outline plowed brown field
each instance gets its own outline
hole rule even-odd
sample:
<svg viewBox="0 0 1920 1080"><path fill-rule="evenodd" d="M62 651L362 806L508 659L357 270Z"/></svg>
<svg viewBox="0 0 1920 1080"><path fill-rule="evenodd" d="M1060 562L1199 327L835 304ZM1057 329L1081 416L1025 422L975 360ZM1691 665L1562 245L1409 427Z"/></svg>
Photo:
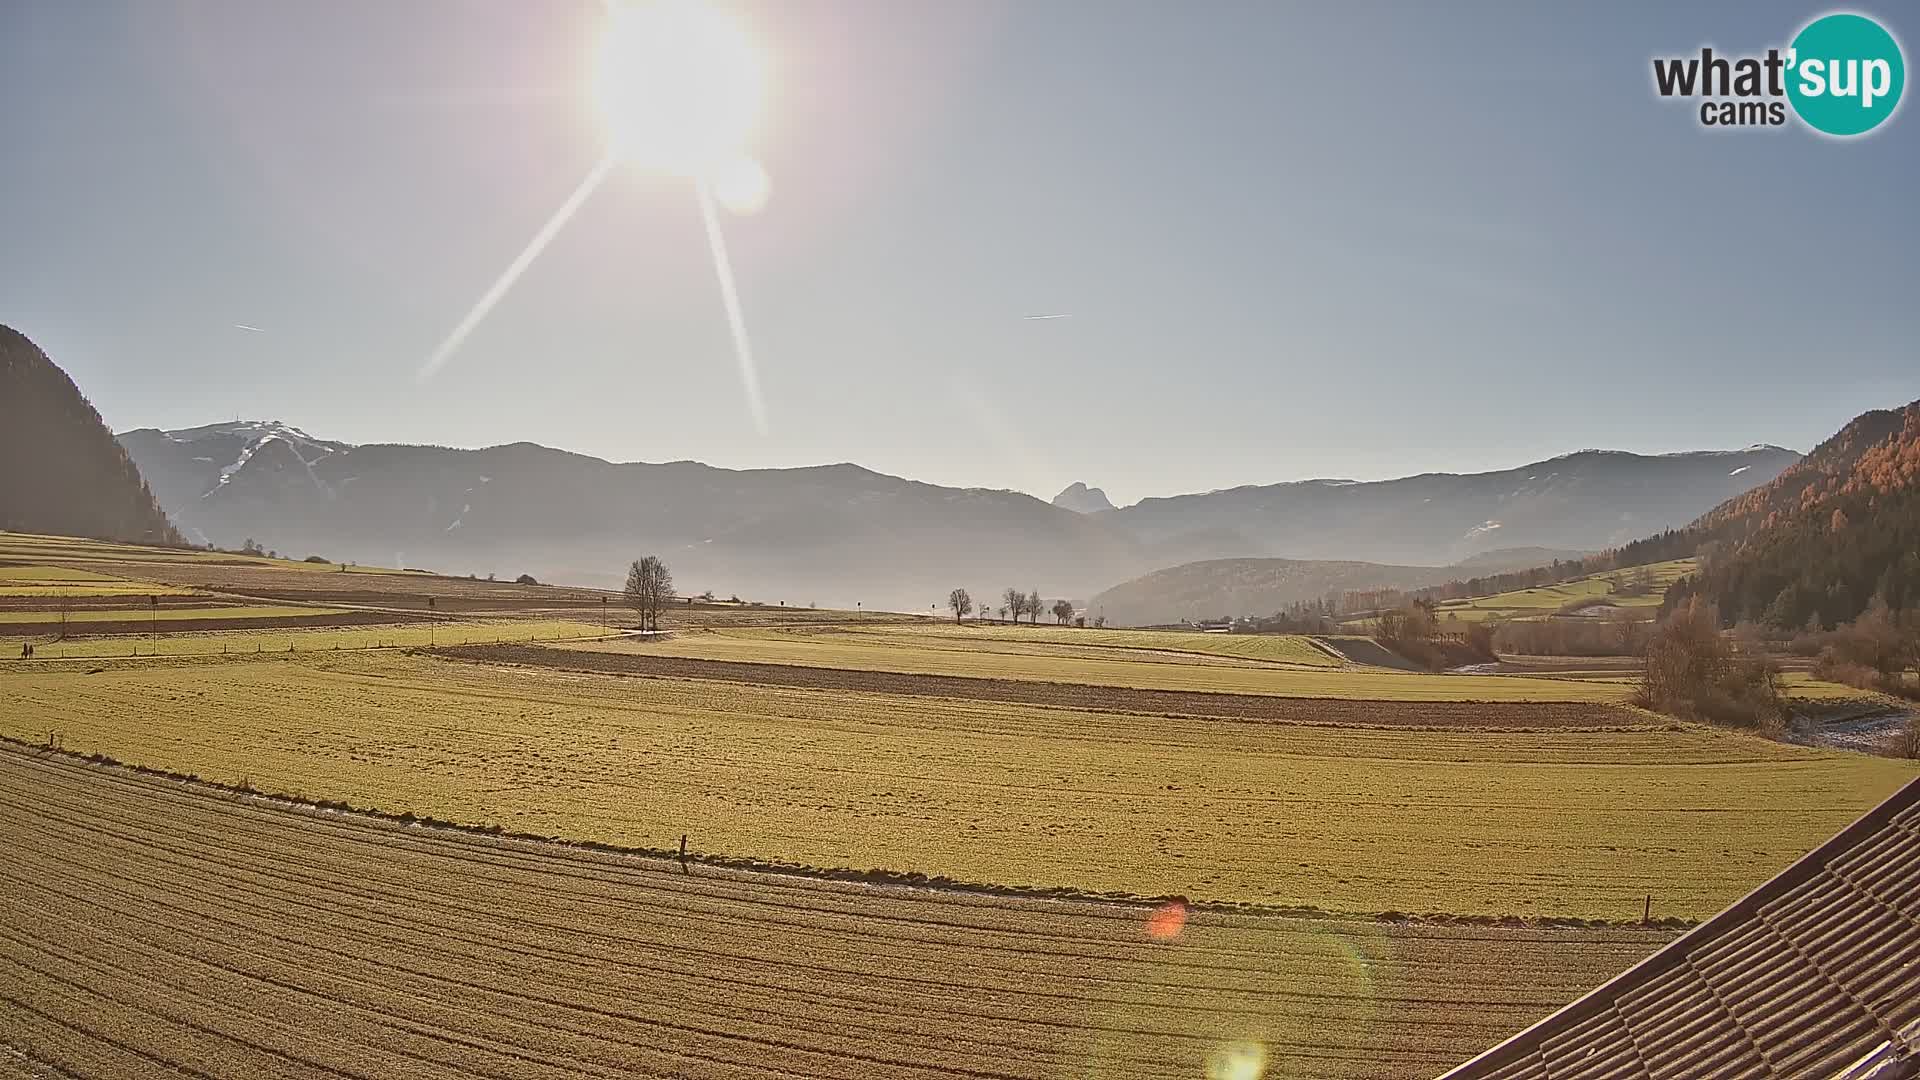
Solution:
<svg viewBox="0 0 1920 1080"><path fill-rule="evenodd" d="M419 827L304 809L51 755L0 748L0 1074L103 1077L558 1078L583 1076L1016 1078L1205 1076L1224 1061L1264 1057L1267 1077L1415 1077L1435 1074L1629 964L1665 939L1647 932L1427 926L1195 913L1173 940L1152 940L1138 906L967 895L723 870Z"/></svg>

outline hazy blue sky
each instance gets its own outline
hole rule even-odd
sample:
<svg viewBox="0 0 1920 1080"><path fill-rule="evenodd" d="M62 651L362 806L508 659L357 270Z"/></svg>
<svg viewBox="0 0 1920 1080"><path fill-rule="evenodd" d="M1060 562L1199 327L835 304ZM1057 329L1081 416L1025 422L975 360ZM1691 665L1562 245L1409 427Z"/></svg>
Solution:
<svg viewBox="0 0 1920 1080"><path fill-rule="evenodd" d="M1650 90L1650 56L1782 45L1821 5L1442 4L787 2L740 6L775 65L760 155L773 179L766 212L725 222L764 384L771 432L758 436L744 406L695 200L686 183L618 170L443 371L422 386L413 372L602 153L584 79L603 11L598 3L0 1L0 319L33 337L82 384L115 429L277 417L329 438L478 446L527 439L611 458L779 466L846 460L928 481L1052 492L1081 478L1121 499L1254 482L1502 467L1591 445L1653 451L1777 442L1803 449L1861 410L1920 398L1920 120L1910 102L1881 133L1847 144L1791 129L1716 133ZM1920 13L1882 5L1912 64Z"/></svg>

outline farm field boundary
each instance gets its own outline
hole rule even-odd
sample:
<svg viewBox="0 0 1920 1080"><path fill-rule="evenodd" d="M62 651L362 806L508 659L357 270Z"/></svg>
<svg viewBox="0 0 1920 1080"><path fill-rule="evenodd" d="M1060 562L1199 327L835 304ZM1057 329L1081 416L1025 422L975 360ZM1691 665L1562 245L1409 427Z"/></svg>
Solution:
<svg viewBox="0 0 1920 1080"><path fill-rule="evenodd" d="M1674 727L1674 722L1621 706L1600 703L1558 702L1395 701L1145 689L1065 683L714 660L515 645L475 645L422 650L434 656L475 662L540 667L585 673L708 680L805 689L869 692L1070 708L1105 712L1212 717L1340 727L1546 729L1575 730L1644 730Z"/></svg>
<svg viewBox="0 0 1920 1080"><path fill-rule="evenodd" d="M1333 911L1310 905L1282 905L1093 891L1067 886L1029 886L959 880L945 876L881 868L820 867L797 863L690 850L683 855L675 849L625 845L516 831L497 825L479 825L357 806L342 800L327 800L215 781L193 774L120 761L106 754L79 752L0 735L0 755L22 754L183 784L213 795L301 812L342 815L425 829L645 859L674 868L702 867L751 874L913 889L972 896L1044 899L1106 905L1125 911L1153 911L1174 903L1186 911L1268 917L1450 926L1490 926L1545 929L1608 928L1665 935L1697 925L1699 920L1669 917L1647 921L1570 917L1387 911L1371 912Z"/></svg>
<svg viewBox="0 0 1920 1080"><path fill-rule="evenodd" d="M150 635L158 624L164 624L164 632L171 634L239 630L294 630L386 624L409 621L407 617L374 612L347 611L294 615L222 616L213 614L185 616L175 612L154 620L129 610L122 619L90 618L72 622L73 633L95 636ZM32 622L0 620L0 637L43 637L59 628L56 615ZM115 614L107 612L88 612L89 616Z"/></svg>
<svg viewBox="0 0 1920 1080"><path fill-rule="evenodd" d="M1031 1080L1068 1075L1132 1078L1201 1074L1257 1051L1271 1075L1402 1080L1431 1075L1647 954L1671 935L1661 931L1399 924L1194 911L1172 935L1151 936L1147 911L1124 905L901 888L711 868L686 873L670 862L309 810L59 756L0 748L0 840L16 857L0 868L0 932L11 963L0 967L0 1031L30 1070L119 1078L182 1070L213 1080L266 1075L538 1078L668 1075L700 1078L901 1076L913 1080Z"/></svg>

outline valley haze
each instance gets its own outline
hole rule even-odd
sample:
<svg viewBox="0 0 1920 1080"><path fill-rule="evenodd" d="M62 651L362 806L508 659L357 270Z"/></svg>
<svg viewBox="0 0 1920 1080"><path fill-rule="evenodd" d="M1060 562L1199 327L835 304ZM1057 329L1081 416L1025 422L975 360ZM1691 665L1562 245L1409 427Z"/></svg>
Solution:
<svg viewBox="0 0 1920 1080"><path fill-rule="evenodd" d="M1100 489L1076 483L1050 503L1016 491L944 487L889 475L849 463L776 469L725 469L691 461L618 463L526 442L476 449L340 442L276 421L236 421L168 431L142 427L117 436L169 516L190 541L236 548L249 539L284 553L360 563L618 586L621 569L637 554L655 550L670 561L683 592L713 591L771 603L927 611L956 586L988 598L1010 585L1085 602L1098 592L1153 571L1204 560L1269 558L1342 563L1337 573L1304 573L1282 600L1316 598L1328 589L1435 583L1460 574L1416 572L1473 560L1475 572L1537 564L1541 552L1592 552L1687 523L1714 506L1771 479L1800 456L1778 446L1656 455L1590 449L1491 473L1420 475L1385 481L1305 480L1148 499L1114 508Z"/></svg>

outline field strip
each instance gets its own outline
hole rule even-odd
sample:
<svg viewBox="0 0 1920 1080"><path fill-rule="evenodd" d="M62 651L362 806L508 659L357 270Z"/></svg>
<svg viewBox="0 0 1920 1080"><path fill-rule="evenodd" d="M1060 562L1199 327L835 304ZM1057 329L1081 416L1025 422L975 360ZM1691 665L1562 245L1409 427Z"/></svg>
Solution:
<svg viewBox="0 0 1920 1080"><path fill-rule="evenodd" d="M562 1075L1020 1077L1205 1075L1210 1059L1251 1040L1266 1050L1269 1076L1404 1077L1425 1076L1629 963L1664 939L1640 931L1398 925L1194 911L1177 940L1149 940L1142 906L979 895L784 877L522 841L413 827L358 815L301 809L120 769L0 748L0 954L0 1038L48 1075L141 1076L175 1065L201 1076L549 1077Z"/></svg>
<svg viewBox="0 0 1920 1080"><path fill-rule="evenodd" d="M393 652L265 660L153 660L102 665L0 664L0 734L223 783L511 832L657 852L689 834L694 853L735 866L801 870L842 879L948 885L1027 896L1153 897L1180 894L1235 910L1360 913L1405 912L1556 921L1636 919L1649 892L1658 918L1701 918L1794 858L1912 770L1889 760L1809 750L1705 728L1606 731L1338 726L1092 712L1068 708L668 678L629 679Z"/></svg>
<svg viewBox="0 0 1920 1080"><path fill-rule="evenodd" d="M1143 689L1113 686L731 661L511 645L476 645L425 650L432 655L461 660L540 667L597 674L632 675L745 683L755 685L962 699L1152 715L1198 716L1339 726L1619 730L1671 727L1673 722L1628 708L1594 702L1381 701L1199 691Z"/></svg>
<svg viewBox="0 0 1920 1080"><path fill-rule="evenodd" d="M1417 701L1536 701L1625 703L1632 688L1578 681L1514 680L1495 675L1437 674L1361 666L1272 665L1244 662L1185 663L1120 655L1122 650L1107 650L1096 659L1063 654L1060 647L1009 651L1001 647L925 649L914 643L922 635L862 633L826 634L795 627L784 631L752 632L728 629L674 633L656 640L559 647L578 651L915 675L1020 680L1123 688L1278 696Z"/></svg>

